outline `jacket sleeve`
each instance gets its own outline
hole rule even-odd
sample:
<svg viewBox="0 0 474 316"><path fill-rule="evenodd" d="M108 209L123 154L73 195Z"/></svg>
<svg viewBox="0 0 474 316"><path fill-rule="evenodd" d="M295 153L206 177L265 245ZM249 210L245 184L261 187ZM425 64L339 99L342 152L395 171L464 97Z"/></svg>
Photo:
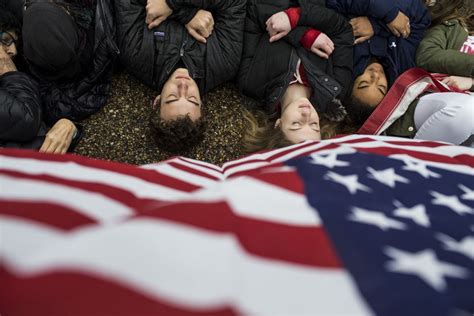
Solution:
<svg viewBox="0 0 474 316"><path fill-rule="evenodd" d="M0 141L25 142L30 141L36 136L41 125L42 113L39 93L37 83L27 75L21 72L16 71L14 72L9 72L0 76Z"/></svg>
<svg viewBox="0 0 474 316"><path fill-rule="evenodd" d="M214 30L212 34L208 39L206 45L206 82L205 91L208 91L220 84L228 81L234 78L237 74L242 54L245 18L245 0L203 0L199 1L195 0L167 0L170 7L174 9L185 7L197 8L206 10L212 13L214 21Z"/></svg>
<svg viewBox="0 0 474 316"><path fill-rule="evenodd" d="M328 36L332 38L332 36L342 33L347 27L347 21L345 17L341 14L332 9L328 9L327 7L317 4L310 0L300 0L301 13L300 18L298 22L298 26L305 26L314 28L324 33Z"/></svg>
<svg viewBox="0 0 474 316"><path fill-rule="evenodd" d="M326 0L326 5L330 8L335 10L340 13L345 15L362 16L368 16L376 18L382 20L386 24L390 23L397 15L400 9L397 6L395 1L391 0Z"/></svg>
<svg viewBox="0 0 474 316"><path fill-rule="evenodd" d="M417 66L426 69L427 71L447 74L452 75L472 77L474 76L474 55L466 54L454 49L446 49L448 40L446 30L450 26L438 25L429 31L421 42L417 51L416 60Z"/></svg>
<svg viewBox="0 0 474 316"><path fill-rule="evenodd" d="M331 37L331 39L336 47L331 55L331 59L333 64L333 71L334 79L341 85L342 89L341 94L338 95L342 102L350 91L352 87L353 77L353 48L354 38L352 28L350 24L347 22L346 26L343 31Z"/></svg>
<svg viewBox="0 0 474 316"><path fill-rule="evenodd" d="M399 38L398 43L398 51L400 52L397 57L398 61L396 61L396 65L405 65L398 71L401 73L409 69L409 68L416 67L416 61L415 63L417 49L420 43L424 37L425 33L431 22L431 18L430 18L427 10L424 8L417 12L417 17L415 18L409 17L411 21L411 32L409 37L405 39L403 38Z"/></svg>

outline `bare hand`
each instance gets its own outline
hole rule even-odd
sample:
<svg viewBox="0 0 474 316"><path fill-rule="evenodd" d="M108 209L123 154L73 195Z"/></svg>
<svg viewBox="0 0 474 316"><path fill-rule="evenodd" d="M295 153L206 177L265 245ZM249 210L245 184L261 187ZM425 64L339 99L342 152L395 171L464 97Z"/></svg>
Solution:
<svg viewBox="0 0 474 316"><path fill-rule="evenodd" d="M458 89L466 91L470 90L473 86L474 81L472 78L468 77L453 76L449 76L444 78L441 82L442 82L449 86L454 87Z"/></svg>
<svg viewBox="0 0 474 316"><path fill-rule="evenodd" d="M387 25L391 32L397 37L403 36L403 38L408 38L410 34L410 21L408 17L402 12L400 11L395 19Z"/></svg>
<svg viewBox="0 0 474 316"><path fill-rule="evenodd" d="M321 33L316 39L312 45L311 47L311 51L317 55L323 58L328 59L334 50L334 44L330 38L325 34Z"/></svg>
<svg viewBox="0 0 474 316"><path fill-rule="evenodd" d="M61 119L55 123L51 129L49 130L41 147L39 151L42 152L47 153L62 154L66 153L72 141L74 134L77 130L76 126L68 119Z"/></svg>
<svg viewBox="0 0 474 316"><path fill-rule="evenodd" d="M189 34L199 42L206 43L206 40L212 33L214 25L214 21L213 17L211 13L205 10L199 10L195 15L191 21L185 26Z"/></svg>
<svg viewBox="0 0 474 316"><path fill-rule="evenodd" d="M157 27L171 15L173 11L167 4L165 0L147 0L146 11L146 18L145 22L148 24L148 28L151 29Z"/></svg>
<svg viewBox="0 0 474 316"><path fill-rule="evenodd" d="M0 44L0 75L2 75L8 72L14 71L18 71L12 59L7 53L4 48L2 44Z"/></svg>
<svg viewBox="0 0 474 316"><path fill-rule="evenodd" d="M266 22L266 29L270 37L270 42L278 41L280 39L285 36L291 31L291 27L290 20L287 14L283 11L276 13L269 18Z"/></svg>
<svg viewBox="0 0 474 316"><path fill-rule="evenodd" d="M361 16L363 17L358 17L350 19L350 24L352 25L354 37L356 38L354 44L358 44L364 42L368 40L372 37L374 36L374 31L372 25L370 21L367 16Z"/></svg>

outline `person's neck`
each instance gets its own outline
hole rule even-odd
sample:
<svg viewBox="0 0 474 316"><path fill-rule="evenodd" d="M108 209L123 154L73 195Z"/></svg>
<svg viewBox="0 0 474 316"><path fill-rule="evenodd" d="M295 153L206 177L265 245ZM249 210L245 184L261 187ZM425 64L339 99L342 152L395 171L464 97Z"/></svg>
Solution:
<svg viewBox="0 0 474 316"><path fill-rule="evenodd" d="M309 99L311 95L311 91L310 88L298 83L289 86L286 91L282 98L282 105L286 105L292 103L292 102L302 98L306 98Z"/></svg>

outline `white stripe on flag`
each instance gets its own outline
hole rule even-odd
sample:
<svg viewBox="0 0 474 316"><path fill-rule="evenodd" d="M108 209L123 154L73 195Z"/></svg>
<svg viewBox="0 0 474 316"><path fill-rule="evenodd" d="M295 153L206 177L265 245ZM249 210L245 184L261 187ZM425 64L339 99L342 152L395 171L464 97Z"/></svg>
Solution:
<svg viewBox="0 0 474 316"><path fill-rule="evenodd" d="M134 214L133 209L101 194L93 192L40 180L24 179L20 179L4 175L0 175L0 198L9 201L23 201L45 202L57 205L68 207L97 221L106 223L118 220L130 215Z"/></svg>
<svg viewBox="0 0 474 316"><path fill-rule="evenodd" d="M0 170L7 170L19 172L32 175L48 175L67 180L91 182L103 184L125 190L140 198L145 198L165 200L169 201L178 200L186 195L187 193L164 186L145 181L139 178L103 169L88 167L72 162L60 162L44 161L37 159L1 156Z"/></svg>
<svg viewBox="0 0 474 316"><path fill-rule="evenodd" d="M23 277L35 276L55 269L88 273L117 281L152 297L196 309L217 307L229 304L245 314L261 315L366 315L370 313L348 273L342 269L313 268L255 257L245 252L233 235L206 231L174 223L140 219L111 226L84 229L65 236L52 243L50 248L37 253L11 256L7 247L4 257L7 269ZM8 236L10 240L17 238L28 239L33 236L23 229L23 235ZM10 221L1 225L11 225Z"/></svg>
<svg viewBox="0 0 474 316"><path fill-rule="evenodd" d="M155 171L168 176L179 179L182 181L201 187L211 187L216 185L216 180L214 180L184 171L167 164L155 164L151 165L142 166L141 168Z"/></svg>
<svg viewBox="0 0 474 316"><path fill-rule="evenodd" d="M311 226L320 225L321 221L318 214L308 203L304 195L248 177L239 177L222 182L211 190L204 189L191 193L188 200L195 201L220 201L225 200L236 214L251 218L284 224L304 226Z"/></svg>

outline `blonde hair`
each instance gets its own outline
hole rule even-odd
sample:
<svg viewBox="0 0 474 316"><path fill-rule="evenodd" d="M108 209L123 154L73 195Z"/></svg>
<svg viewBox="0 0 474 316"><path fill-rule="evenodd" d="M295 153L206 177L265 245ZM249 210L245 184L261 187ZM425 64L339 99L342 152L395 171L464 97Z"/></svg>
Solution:
<svg viewBox="0 0 474 316"><path fill-rule="evenodd" d="M244 108L243 113L247 127L242 142L244 152L251 153L263 150L268 150L292 145L293 143L287 139L281 129L275 127L276 120L269 119L267 115L260 111L251 112ZM355 130L352 124L347 124L347 122L337 123L322 117L320 118L321 134L321 139L328 139L333 137L338 134L345 133L353 133Z"/></svg>
<svg viewBox="0 0 474 316"><path fill-rule="evenodd" d="M246 128L242 143L244 152L251 153L263 150L266 150L284 147L292 144L289 140L288 141L280 128L275 128L275 121L268 118L265 113L260 111L252 112L244 108L243 110L243 114L246 124Z"/></svg>

